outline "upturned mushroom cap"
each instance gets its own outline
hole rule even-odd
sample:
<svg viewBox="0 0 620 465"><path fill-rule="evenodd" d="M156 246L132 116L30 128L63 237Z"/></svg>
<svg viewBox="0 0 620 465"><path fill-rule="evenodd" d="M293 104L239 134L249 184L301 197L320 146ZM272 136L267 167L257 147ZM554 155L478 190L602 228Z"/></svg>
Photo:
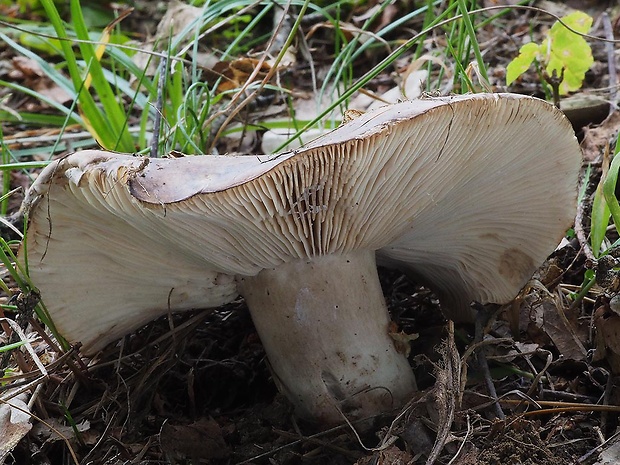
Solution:
<svg viewBox="0 0 620 465"><path fill-rule="evenodd" d="M57 161L46 168L32 187L26 202L29 222L27 248L30 274L61 333L72 342L81 341L90 353L163 313L199 307L217 306L236 297L235 275L250 276L287 262L359 250L377 250L380 262L410 270L434 288L454 315L467 310L470 301L504 303L512 299L555 246L572 222L581 154L570 124L558 110L542 100L511 94L481 94L404 102L367 113L296 151L270 157L233 157L217 156L151 160L99 151L83 151Z"/></svg>
<svg viewBox="0 0 620 465"><path fill-rule="evenodd" d="M71 342L81 342L89 354L159 315L199 307L217 306L243 294L270 361L276 383L294 404L298 415L329 425L341 422L343 415L351 419L367 418L405 404L416 384L407 359L397 351L388 333L389 318L377 275L375 253L383 263L409 270L436 290L445 309L455 318L469 317L471 301L504 303L513 298L571 225L575 206L581 154L570 124L556 108L540 100L508 94L486 94L404 102L367 113L298 150L269 157L190 157L178 159L148 159L98 151L81 152L54 162L42 172L27 196L28 232L21 258L27 255L30 274L59 332Z"/></svg>

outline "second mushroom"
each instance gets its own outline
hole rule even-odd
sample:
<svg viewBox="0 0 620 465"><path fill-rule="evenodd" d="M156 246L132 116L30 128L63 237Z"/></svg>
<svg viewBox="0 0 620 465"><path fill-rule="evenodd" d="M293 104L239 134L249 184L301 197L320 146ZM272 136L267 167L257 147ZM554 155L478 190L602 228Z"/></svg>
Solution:
<svg viewBox="0 0 620 465"><path fill-rule="evenodd" d="M31 280L38 288L57 329L70 342L81 342L86 353L92 353L169 310L179 311L220 305L242 295L247 302L279 389L292 401L298 415L328 425L368 417L404 405L416 386L407 358L396 350L388 331L390 319L378 279L376 260L413 274L437 292L445 312L452 318L468 319L471 302L506 304L514 297L570 227L575 209L580 150L569 122L551 104L532 98L508 94L480 94L404 102L369 112L300 149L274 156L211 156L170 159L146 159L100 151L81 151L52 163L40 175L27 196L28 232L21 258L27 253Z"/></svg>

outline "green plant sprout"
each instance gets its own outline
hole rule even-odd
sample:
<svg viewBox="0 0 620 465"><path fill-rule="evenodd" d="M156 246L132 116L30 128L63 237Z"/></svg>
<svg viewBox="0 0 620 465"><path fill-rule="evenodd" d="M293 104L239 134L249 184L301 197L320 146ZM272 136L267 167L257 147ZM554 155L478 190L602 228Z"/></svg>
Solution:
<svg viewBox="0 0 620 465"><path fill-rule="evenodd" d="M606 236L610 219L611 219L617 233L620 234L620 204L616 195L616 189L618 182L618 178L620 171L620 145L620 133L616 141L616 146L610 163L609 147L607 147L602 168L602 173L600 181L594 194L591 216L591 223L590 242L593 255L598 259L608 251L617 248L620 244L620 240L618 240L603 250L603 246Z"/></svg>
<svg viewBox="0 0 620 465"><path fill-rule="evenodd" d="M611 244L607 237L609 223L611 219L617 233L620 233L620 205L615 193L620 169L620 134L617 134L613 158L610 157L610 149L608 144L603 158L601 178L594 193L590 221L590 236L589 243L594 261L598 262L607 255L617 256L620 245L620 238ZM579 291L573 295L573 305L582 300L597 282L598 267L595 262L594 269L587 269L584 274L584 280ZM586 183L585 182L578 201L581 205L584 199ZM590 169L588 168L585 179L590 179ZM614 268L607 271L618 272ZM599 280L604 278L599 275Z"/></svg>
<svg viewBox="0 0 620 465"><path fill-rule="evenodd" d="M544 71L549 78L560 80L558 90L560 95L565 95L581 88L586 73L593 64L593 58L591 48L584 38L577 33L585 34L590 30L593 19L585 13L577 11L562 18L554 24L541 44L531 42L524 45L520 48L519 55L508 64L506 71L506 81L508 86L522 74L527 71L535 60L544 67Z"/></svg>

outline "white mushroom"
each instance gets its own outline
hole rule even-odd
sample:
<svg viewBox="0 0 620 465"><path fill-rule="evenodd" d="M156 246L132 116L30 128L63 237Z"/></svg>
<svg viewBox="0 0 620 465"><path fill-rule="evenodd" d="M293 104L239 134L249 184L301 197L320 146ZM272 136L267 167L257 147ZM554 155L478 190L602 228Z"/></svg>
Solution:
<svg viewBox="0 0 620 465"><path fill-rule="evenodd" d="M375 253L383 263L409 270L433 287L452 317L467 318L471 301L505 304L514 297L570 227L575 209L580 150L569 122L550 103L512 94L480 94L405 102L369 112L296 151L270 157L188 157L177 159L144 159L98 151L79 152L49 165L33 186L25 205L30 217L26 244L30 273L59 331L71 342L81 341L89 354L165 312L219 305L243 294L270 361L274 379L302 416L329 424L369 416L404 405L416 385L406 358L396 350L388 333L389 318L377 276Z"/></svg>

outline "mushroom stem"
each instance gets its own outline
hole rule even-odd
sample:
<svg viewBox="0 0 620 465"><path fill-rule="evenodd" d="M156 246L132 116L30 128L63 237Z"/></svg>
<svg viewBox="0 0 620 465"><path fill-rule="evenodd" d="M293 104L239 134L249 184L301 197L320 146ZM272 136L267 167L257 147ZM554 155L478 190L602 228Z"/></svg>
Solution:
<svg viewBox="0 0 620 465"><path fill-rule="evenodd" d="M390 320L380 285L373 251L358 251L344 254L330 255L295 261L271 269L267 269L252 277L238 277L240 292L245 298L269 359L274 378L279 388L293 403L297 414L325 425L342 424L344 415L351 420L366 418L403 406L416 388L414 375L405 356L397 351L387 330Z"/></svg>

